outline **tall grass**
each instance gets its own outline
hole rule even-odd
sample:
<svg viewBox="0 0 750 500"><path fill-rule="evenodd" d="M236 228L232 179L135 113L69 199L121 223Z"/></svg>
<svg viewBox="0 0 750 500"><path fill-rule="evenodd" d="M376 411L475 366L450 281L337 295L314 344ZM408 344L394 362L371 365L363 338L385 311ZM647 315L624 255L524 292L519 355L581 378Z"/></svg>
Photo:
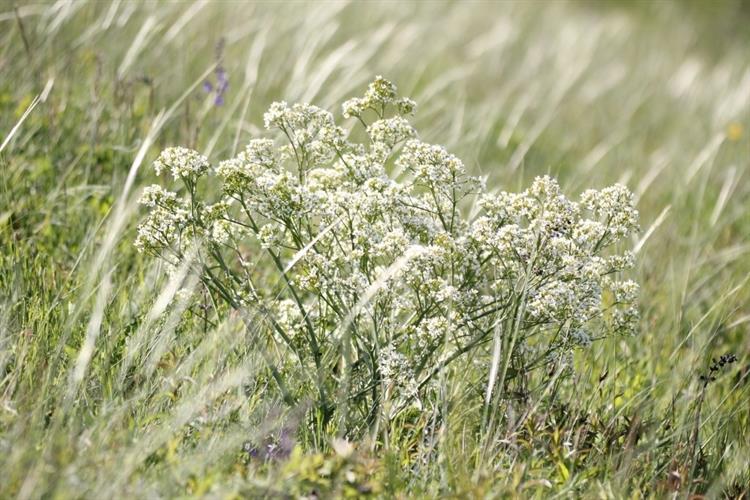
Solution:
<svg viewBox="0 0 750 500"><path fill-rule="evenodd" d="M338 480L385 495L580 496L747 495L750 478L750 412L748 408L749 244L750 72L747 5L743 2L622 4L616 2L347 4L58 2L48 4L0 4L0 378L0 497L59 497L301 494L331 486L318 480L325 465ZM360 91L375 73L385 75L421 104L414 123L427 141L444 144L493 187L520 191L538 174L555 174L569 193L621 181L636 192L644 230L636 240L643 319L639 336L605 340L578 354L575 378L549 391L501 403L502 423L477 434L488 383L471 370L456 370L441 377L442 405L408 415L386 443L359 443L353 455L342 442L315 442L305 402L289 411L261 374L269 361L281 368L288 363L233 315L216 315L208 301L189 306L174 296L178 288L198 287L188 272L171 275L133 250L139 190L153 180L144 166L166 145L190 145L214 159L232 156L258 131L262 113L273 100L308 101L329 107ZM230 83L221 107L200 86L214 76L218 65L225 69ZM714 359L731 351L740 359L707 387L700 379ZM288 435L298 442L301 451L286 459Z"/></svg>

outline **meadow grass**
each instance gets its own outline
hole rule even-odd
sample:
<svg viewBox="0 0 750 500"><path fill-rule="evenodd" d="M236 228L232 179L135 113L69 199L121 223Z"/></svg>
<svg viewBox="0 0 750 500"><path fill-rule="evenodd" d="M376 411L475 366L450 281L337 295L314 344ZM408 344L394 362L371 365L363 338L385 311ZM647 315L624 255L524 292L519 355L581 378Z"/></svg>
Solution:
<svg viewBox="0 0 750 500"><path fill-rule="evenodd" d="M750 343L750 206L750 70L747 2L393 3L164 3L98 2L12 3L0 2L0 479L0 496L24 498L202 496L377 495L401 497L655 497L670 496L747 497L750 480ZM494 189L521 191L538 175L552 174L569 194L622 181L635 192L643 230L634 238L642 317L638 335L605 339L577 352L575 374L551 392L500 401L503 424L478 432L487 380L471 370L455 370L441 378L441 405L409 413L393 424L389 442L348 444L315 428L304 406L288 408L266 373L269 360L283 368L287 362L234 315L182 303L174 297L178 287L198 285L188 272L169 277L161 264L137 253L132 245L142 213L135 202L143 187L155 181L148 165L166 145L192 146L213 160L231 157L261 132L262 114L274 100L313 102L332 111L343 99L356 95L380 73L421 105L414 122L425 140L444 145ZM729 352L739 359L705 384L712 360ZM203 88L206 80L218 87L222 67L229 83L221 102Z"/></svg>

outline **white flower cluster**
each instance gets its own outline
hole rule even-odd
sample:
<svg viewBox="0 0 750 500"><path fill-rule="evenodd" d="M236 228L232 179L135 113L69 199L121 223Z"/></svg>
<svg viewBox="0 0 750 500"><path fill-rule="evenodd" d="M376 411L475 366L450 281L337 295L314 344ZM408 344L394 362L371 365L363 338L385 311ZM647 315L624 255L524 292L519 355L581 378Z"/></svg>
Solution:
<svg viewBox="0 0 750 500"><path fill-rule="evenodd" d="M491 285L494 290L522 282L527 300L525 305L530 323L550 326L567 331L573 344L588 344L589 335L583 335L583 326L591 322L610 320L616 331L633 331L636 325L638 285L632 281L616 282L609 276L632 268L633 258L631 253L603 255L604 250L618 243L638 228L638 215L633 205L633 197L620 185L600 191L587 190L577 203L563 196L557 183L547 176L538 178L528 190L517 194L502 193L483 197L482 203L486 214L475 221L471 230L475 245L487 258L494 254L504 265L497 275L499 281ZM615 301L611 304L604 300L606 290L615 295ZM565 345L566 337L558 337L557 341Z"/></svg>
<svg viewBox="0 0 750 500"><path fill-rule="evenodd" d="M206 157L193 150L182 147L173 147L163 151L154 163L154 170L158 176L164 170L169 170L174 179L187 178L191 177L196 178L205 174L209 168L209 164Z"/></svg>
<svg viewBox="0 0 750 500"><path fill-rule="evenodd" d="M416 104L412 99L404 97L400 98L397 97L397 89L395 85L381 76L377 76L369 86L363 97L355 97L344 102L342 106L342 113L344 118L355 117L361 118L365 111L372 110L382 118L386 106L394 104L401 115L412 115L416 110Z"/></svg>
<svg viewBox="0 0 750 500"><path fill-rule="evenodd" d="M211 294L235 307L255 305L273 316L268 332L276 341L286 344L324 380L320 398L337 387L338 374L324 372L324 360L350 349L354 402L369 410L375 393L413 397L417 387L427 388L437 369L467 351L479 355L500 322L521 332L516 355L543 359L568 359L570 351L614 332L633 332L637 325L637 283L616 278L634 265L631 252L615 252L638 227L633 195L622 185L584 192L577 202L567 198L552 177L539 177L522 193L487 193L481 180L468 175L463 163L443 147L422 142L405 116L414 112L414 101L398 97L395 86L379 76L363 96L344 103L344 115L357 117L368 137L364 143L352 144L329 112L307 104L274 103L265 116L266 127L281 133L274 139L254 139L239 156L220 162L213 172L222 185L223 198L216 204L205 204L196 188L183 197L153 185L144 192L142 201L151 211L139 228L136 246L173 262L186 254L185 246L199 239L207 246L204 280ZM205 157L174 147L164 152L155 163L156 170L171 169L175 177L187 182L208 169ZM480 212L469 220L462 209L467 197L478 197ZM283 294L269 284L269 268L275 268ZM387 175L392 167L408 177L401 183ZM366 111L375 113L368 124Z"/></svg>
<svg viewBox="0 0 750 500"><path fill-rule="evenodd" d="M389 148L393 148L397 144L415 136L416 132L408 121L401 116L395 116L391 118L382 119L375 122L368 127L367 131L372 141L376 143L381 143Z"/></svg>
<svg viewBox="0 0 750 500"><path fill-rule="evenodd" d="M392 393L400 389L404 391L407 398L416 394L417 390L417 386L409 361L404 354L397 351L394 347L389 345L384 347L379 353L378 362L378 368L387 392Z"/></svg>
<svg viewBox="0 0 750 500"><path fill-rule="evenodd" d="M178 199L177 193L168 191L157 185L153 185L144 189L139 202L151 209L150 213L139 226L135 243L136 248L140 251L165 249L178 244L179 237L189 220L189 212L182 200ZM172 259L170 263L176 263Z"/></svg>
<svg viewBox="0 0 750 500"><path fill-rule="evenodd" d="M177 194L166 190L158 185L152 185L145 188L142 193L139 203L151 208L159 207L166 208L172 207L177 202Z"/></svg>
<svg viewBox="0 0 750 500"><path fill-rule="evenodd" d="M335 148L344 142L344 130L336 126L333 116L330 112L309 104L294 104L290 106L285 101L273 103L269 110L264 115L265 128L270 130L276 128L283 132L290 144L294 156L298 164L297 169L302 169L329 161L335 153Z"/></svg>

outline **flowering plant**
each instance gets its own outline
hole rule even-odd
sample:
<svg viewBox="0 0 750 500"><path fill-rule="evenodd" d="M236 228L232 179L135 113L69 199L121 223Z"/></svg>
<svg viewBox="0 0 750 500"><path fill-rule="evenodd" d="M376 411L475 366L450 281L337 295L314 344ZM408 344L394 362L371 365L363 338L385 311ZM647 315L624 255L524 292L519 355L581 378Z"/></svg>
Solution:
<svg viewBox="0 0 750 500"><path fill-rule="evenodd" d="M290 404L313 394L318 417L326 424L336 415L358 415L347 428L352 433L393 418L406 407L432 397L436 375L470 352L503 392L507 383L540 366L569 367L571 351L601 337L635 330L637 283L617 277L633 265L633 254L622 250L624 239L637 229L638 217L632 194L622 185L584 192L576 202L565 197L552 177L539 177L523 193L488 192L480 179L468 175L462 162L439 145L423 143L407 119L417 108L411 99L398 97L395 85L378 76L363 96L343 103L343 116L365 130L360 144L327 111L308 104L274 103L265 115L265 127L276 135L251 141L240 155L211 167L206 157L185 148L167 148L155 163L156 172L167 171L185 187L178 193L155 186L147 187L140 201L151 210L139 228L135 246L176 266L190 263L213 300L241 313L248 327L259 333L255 341L283 353L283 365L269 363L269 372ZM212 204L205 203L205 183L220 182L222 196ZM308 381L291 387L287 372L304 373ZM495 339L502 356L492 356L491 340Z"/></svg>

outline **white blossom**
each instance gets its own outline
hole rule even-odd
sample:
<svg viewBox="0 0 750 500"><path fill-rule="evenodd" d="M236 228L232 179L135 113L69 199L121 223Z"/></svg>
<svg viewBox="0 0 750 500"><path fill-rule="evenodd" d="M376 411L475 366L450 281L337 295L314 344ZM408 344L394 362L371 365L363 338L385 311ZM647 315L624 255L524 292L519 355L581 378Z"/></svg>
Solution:
<svg viewBox="0 0 750 500"><path fill-rule="evenodd" d="M165 189L158 185L151 185L144 189L138 201L141 204L147 207L153 208L158 206L165 207L171 206L177 199L177 194L173 192L165 190Z"/></svg>
<svg viewBox="0 0 750 500"><path fill-rule="evenodd" d="M416 134L410 123L399 115L394 117L380 120L374 122L368 127L367 132L373 142L382 143L391 148L397 144L415 136Z"/></svg>
<svg viewBox="0 0 750 500"><path fill-rule="evenodd" d="M469 174L463 162L440 145L423 143L406 117L414 111L415 102L398 95L396 86L379 76L362 96L344 102L343 115L359 118L351 123L365 127L364 141L355 145L329 112L309 104L273 103L263 119L274 138L254 138L238 156L219 162L214 173L220 188L201 191L196 179L208 170L208 161L195 151L170 147L155 162L157 172L166 169L191 189L175 192L154 185L145 189L140 202L150 210L138 228L136 248L160 256L173 267L196 242L210 250L199 253L205 269L204 282L214 285L233 308L260 308L274 320L268 330L274 342L288 343L298 361L332 385L342 376L325 372L320 352L342 354L337 350L350 349L352 393L370 394L367 388L383 384L391 397L416 398L417 387L430 388L427 378L465 348L481 359L486 341L500 324L519 329L518 348L510 355L521 361L527 356L569 363L570 351L613 333L634 333L638 327L637 283L622 275L634 265L634 255L626 249L626 237L639 229L633 195L622 185L584 192L578 200L571 199L551 176L537 177L524 192L487 192L483 182ZM469 218L465 206L476 201L479 211ZM217 203L208 202L209 193L219 193ZM349 327L341 339L342 325ZM393 168L404 176L393 177Z"/></svg>
<svg viewBox="0 0 750 500"><path fill-rule="evenodd" d="M166 170L170 171L174 179L185 178L196 178L205 174L209 168L209 164L207 158L194 150L182 147L173 147L164 150L153 164L156 175L160 175L162 171Z"/></svg>

